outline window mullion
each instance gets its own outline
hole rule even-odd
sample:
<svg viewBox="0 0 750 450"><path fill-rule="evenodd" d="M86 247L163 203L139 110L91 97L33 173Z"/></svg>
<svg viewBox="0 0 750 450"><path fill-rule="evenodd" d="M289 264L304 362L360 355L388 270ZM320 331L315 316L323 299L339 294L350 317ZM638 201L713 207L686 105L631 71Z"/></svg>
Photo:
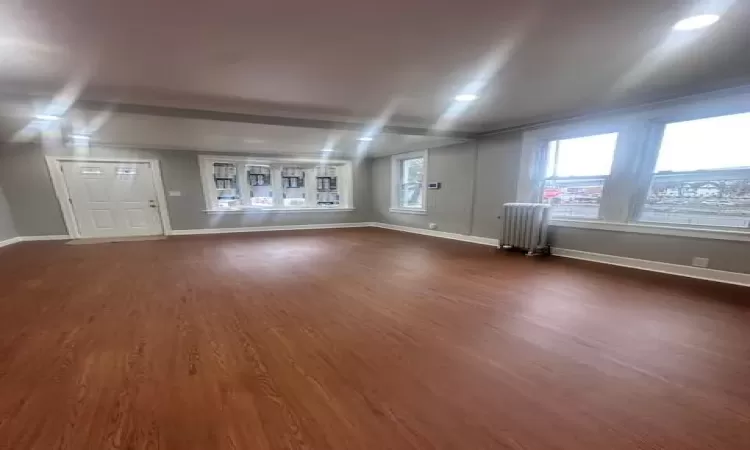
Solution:
<svg viewBox="0 0 750 450"><path fill-rule="evenodd" d="M305 207L317 207L317 168L318 166L312 167L314 168L304 170L305 176Z"/></svg>
<svg viewBox="0 0 750 450"><path fill-rule="evenodd" d="M657 162L665 127L664 123L649 122L644 131L643 140L641 145L634 178L636 187L631 193L628 217L628 222L636 222L643 208L644 204L652 183L653 175Z"/></svg>
<svg viewBox="0 0 750 450"><path fill-rule="evenodd" d="M559 148L560 143L559 139L554 141L555 145L555 156L553 168L553 177L557 177L558 166L559 158L559 153L560 155Z"/></svg>
<svg viewBox="0 0 750 450"><path fill-rule="evenodd" d="M620 132L612 164L612 169L609 176L605 181L600 208L600 218L608 222L624 223L628 221L634 192L639 189L640 181L638 163L641 159L641 155L648 129L639 122L631 122L624 126Z"/></svg>
<svg viewBox="0 0 750 450"><path fill-rule="evenodd" d="M535 143L535 150L533 156L533 160L531 164L531 188L530 192L525 192L526 195L518 199L518 201L527 202L539 202L543 201L543 194L545 187L547 165L548 167L549 149L550 141L540 141ZM556 142L555 161L553 168L553 177L556 177L557 171L557 153L558 155L557 146L560 142Z"/></svg>
<svg viewBox="0 0 750 450"><path fill-rule="evenodd" d="M339 196L339 205L345 207L352 207L353 203L353 200L348 193L353 192L352 180L353 176L352 173L353 169L351 163L347 164L347 165L337 168L337 173Z"/></svg>
<svg viewBox="0 0 750 450"><path fill-rule="evenodd" d="M240 202L243 207L247 207L251 205L251 200L252 196L251 193L253 188L250 184L248 180L248 171L249 165L241 161L237 162L238 184L240 187Z"/></svg>
<svg viewBox="0 0 750 450"><path fill-rule="evenodd" d="M398 160L397 175L397 179L395 184L396 200L396 207L404 207L403 200L404 178L404 162L403 158Z"/></svg>
<svg viewBox="0 0 750 450"><path fill-rule="evenodd" d="M204 193L206 200L206 207L209 209L216 209L219 207L217 198L218 196L217 186L214 180L214 162L216 161L206 159L201 166L203 173L202 173L204 189Z"/></svg>
<svg viewBox="0 0 750 450"><path fill-rule="evenodd" d="M283 207L283 193L281 173L281 165L275 164L271 166L272 180L273 206L277 208Z"/></svg>

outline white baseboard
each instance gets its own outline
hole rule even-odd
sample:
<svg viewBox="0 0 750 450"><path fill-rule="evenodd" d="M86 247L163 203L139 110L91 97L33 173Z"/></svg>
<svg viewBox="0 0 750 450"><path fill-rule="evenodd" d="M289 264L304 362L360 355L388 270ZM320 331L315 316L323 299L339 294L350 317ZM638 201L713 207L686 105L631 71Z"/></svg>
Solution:
<svg viewBox="0 0 750 450"><path fill-rule="evenodd" d="M12 238L0 241L0 248L14 244L22 241L22 237L15 237L13 238Z"/></svg>
<svg viewBox="0 0 750 450"><path fill-rule="evenodd" d="M341 223L323 224L301 225L264 226L252 227L222 228L203 229L181 230L172 230L171 235L175 236L188 235L206 235L215 234L238 233L274 231L310 230L323 229L356 228L373 226L372 222L362 222L358 223Z"/></svg>
<svg viewBox="0 0 750 450"><path fill-rule="evenodd" d="M625 267L680 276L712 281L745 286L750 286L750 274L732 272L689 266L653 261L603 254L574 250L558 248L552 247L552 254L556 256L589 261Z"/></svg>
<svg viewBox="0 0 750 450"><path fill-rule="evenodd" d="M69 240L72 238L68 235L46 235L44 236L25 236L19 238L21 242L41 241L60 240Z"/></svg>
<svg viewBox="0 0 750 450"><path fill-rule="evenodd" d="M411 227L402 226L376 222L371 224L371 226L398 231L424 235L473 243L497 247L499 242L498 239L489 238L438 231Z"/></svg>
<svg viewBox="0 0 750 450"><path fill-rule="evenodd" d="M750 274L732 272L674 264L581 251L558 248L552 247L552 254L558 256L632 268L680 276L744 286L750 286ZM498 247L499 241L496 239L442 232L438 231L381 223L373 223L372 226L387 229L430 236Z"/></svg>
<svg viewBox="0 0 750 450"><path fill-rule="evenodd" d="M6 240L0 241L0 248L3 247L22 242L40 241L61 240L65 240L72 239L67 235L48 235L46 236L19 236L12 238Z"/></svg>

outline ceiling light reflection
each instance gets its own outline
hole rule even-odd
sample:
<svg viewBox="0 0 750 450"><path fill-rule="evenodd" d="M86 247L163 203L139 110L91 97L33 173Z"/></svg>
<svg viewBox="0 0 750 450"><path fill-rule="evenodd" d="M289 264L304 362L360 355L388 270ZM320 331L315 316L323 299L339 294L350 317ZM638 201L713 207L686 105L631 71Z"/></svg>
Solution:
<svg viewBox="0 0 750 450"><path fill-rule="evenodd" d="M60 117L58 116L46 114L37 114L34 119L45 121L56 121L60 119Z"/></svg>
<svg viewBox="0 0 750 450"><path fill-rule="evenodd" d="M678 31L692 31L708 27L719 21L720 16L715 14L705 14L703 15L696 15L679 21L673 26L673 30Z"/></svg>
<svg viewBox="0 0 750 450"><path fill-rule="evenodd" d="M431 129L440 131L453 128L457 120L466 113L472 101L477 100L480 92L484 92L489 84L508 63L526 37L533 19L536 14L535 9L531 8L525 11L513 27L505 33L503 38L484 56L472 74L469 82L457 91L461 93L455 97L453 101L433 125Z"/></svg>
<svg viewBox="0 0 750 450"><path fill-rule="evenodd" d="M459 94L454 97L454 100L460 102L471 102L476 100L480 97L479 96L475 94Z"/></svg>
<svg viewBox="0 0 750 450"><path fill-rule="evenodd" d="M665 65L670 63L677 57L686 57L685 51L697 42L704 36L705 28L719 20L734 4L737 0L701 0L688 10L684 12L685 19L678 22L670 29L665 31L663 39L654 47L648 50L630 69L625 71L613 85L606 101L614 101L622 98L632 89L640 85ZM676 33L673 31L691 31L695 31L688 33Z"/></svg>

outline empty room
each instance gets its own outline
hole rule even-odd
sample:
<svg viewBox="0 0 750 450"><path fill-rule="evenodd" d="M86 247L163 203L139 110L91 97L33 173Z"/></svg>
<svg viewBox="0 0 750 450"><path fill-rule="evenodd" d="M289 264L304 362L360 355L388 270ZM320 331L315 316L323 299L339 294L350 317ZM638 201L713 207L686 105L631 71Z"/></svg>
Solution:
<svg viewBox="0 0 750 450"><path fill-rule="evenodd" d="M357 2L340 0L256 2L60 0L19 0L0 4L0 448L12 450L381 450L390 449L665 450L750 450L750 3L730 0L542 0Z"/></svg>

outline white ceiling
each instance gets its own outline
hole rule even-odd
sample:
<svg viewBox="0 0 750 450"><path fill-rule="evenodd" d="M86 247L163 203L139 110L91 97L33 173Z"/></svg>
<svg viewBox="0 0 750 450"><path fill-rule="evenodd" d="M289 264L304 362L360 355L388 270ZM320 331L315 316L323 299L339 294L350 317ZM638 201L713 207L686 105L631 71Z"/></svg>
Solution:
<svg viewBox="0 0 750 450"><path fill-rule="evenodd" d="M335 130L286 126L149 116L128 114L114 114L106 120L98 130L92 130L92 143L103 145L113 144L141 148L191 149L230 152L307 155L320 155L323 148L334 148L330 155L352 157L380 156L447 145L463 141L459 139L428 136L381 133L371 142L362 142L357 140L362 134L357 131Z"/></svg>
<svg viewBox="0 0 750 450"><path fill-rule="evenodd" d="M743 84L750 80L750 2L743 0L384 0L373 2L342 0L293 1L103 0L17 0L0 4L0 92L55 92L64 86L72 87L73 96L87 99L280 116L368 122L379 117L392 123L479 132L582 112ZM722 21L703 32L674 34L670 27L681 17L702 11L723 11ZM480 87L481 99L459 111L450 99L468 85Z"/></svg>
<svg viewBox="0 0 750 450"><path fill-rule="evenodd" d="M33 108L27 105L4 103L0 108L0 140L18 141L31 140L40 137L40 132L51 127L62 127L63 135L80 134L90 136L91 145L155 149L197 150L219 152L237 152L257 154L300 155L321 155L324 148L332 148L328 155L351 158L374 157L443 146L465 141L467 139L435 136L389 133L378 133L370 143L357 140L362 136L362 131L313 128L297 126L260 124L121 113L99 113L87 111L71 111L61 122L47 122L34 119Z"/></svg>

